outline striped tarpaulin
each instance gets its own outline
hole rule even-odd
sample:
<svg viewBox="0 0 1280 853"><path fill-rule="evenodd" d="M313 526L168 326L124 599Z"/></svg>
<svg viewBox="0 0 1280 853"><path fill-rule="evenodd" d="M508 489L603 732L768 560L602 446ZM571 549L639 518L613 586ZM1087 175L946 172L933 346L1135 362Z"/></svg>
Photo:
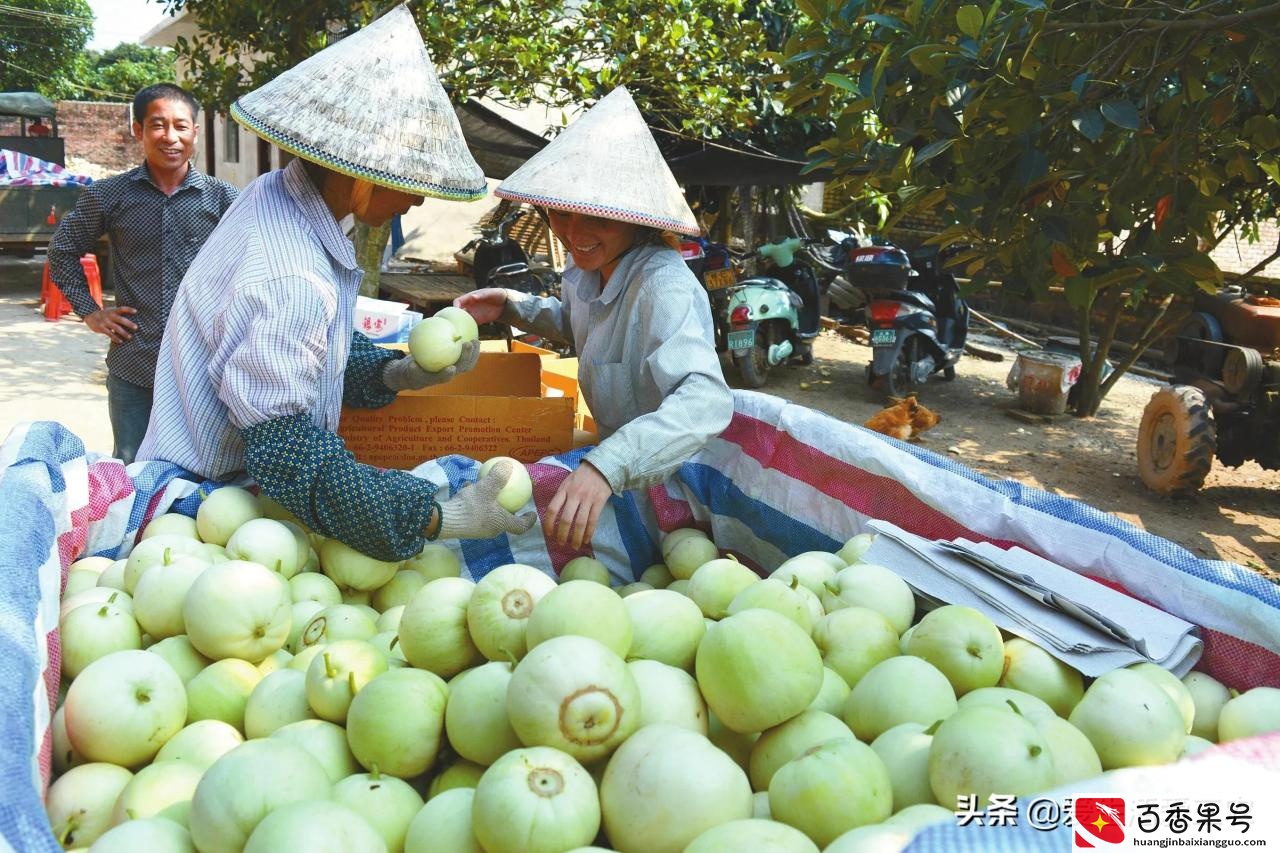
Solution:
<svg viewBox="0 0 1280 853"><path fill-rule="evenodd" d="M0 149L0 186L87 186L93 183L93 178L68 172L62 165L40 159L27 154L9 149Z"/></svg>

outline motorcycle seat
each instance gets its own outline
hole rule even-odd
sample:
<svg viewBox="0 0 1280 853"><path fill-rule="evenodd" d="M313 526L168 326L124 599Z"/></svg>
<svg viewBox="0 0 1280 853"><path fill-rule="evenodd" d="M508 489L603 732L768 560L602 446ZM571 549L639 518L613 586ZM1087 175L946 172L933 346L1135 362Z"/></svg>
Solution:
<svg viewBox="0 0 1280 853"><path fill-rule="evenodd" d="M847 249L839 245L821 246L810 246L808 251L816 257L822 263L838 269L843 267L844 263L848 255Z"/></svg>

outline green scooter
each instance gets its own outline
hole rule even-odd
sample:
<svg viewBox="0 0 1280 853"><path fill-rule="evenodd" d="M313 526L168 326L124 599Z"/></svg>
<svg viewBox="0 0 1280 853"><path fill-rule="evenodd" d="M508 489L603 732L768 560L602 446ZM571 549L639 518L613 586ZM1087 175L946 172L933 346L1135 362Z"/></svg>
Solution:
<svg viewBox="0 0 1280 853"><path fill-rule="evenodd" d="M764 244L756 250L756 255L768 263L763 275L742 280L731 287L727 307L728 327L725 344L740 373L743 385L749 388L763 387L771 368L790 359L795 363L808 364L812 362L812 342L819 332L819 285L812 266L797 255L811 240L805 238L791 237Z"/></svg>

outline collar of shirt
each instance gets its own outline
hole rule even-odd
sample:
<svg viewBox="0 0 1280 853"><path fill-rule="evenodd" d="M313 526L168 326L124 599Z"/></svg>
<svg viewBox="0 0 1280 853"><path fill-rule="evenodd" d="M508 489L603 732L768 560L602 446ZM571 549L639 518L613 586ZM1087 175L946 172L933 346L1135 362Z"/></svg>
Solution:
<svg viewBox="0 0 1280 853"><path fill-rule="evenodd" d="M579 284L579 294L583 301L597 300L603 304L610 304L619 297L627 285L635 269L661 247L646 245L634 247L625 253L620 260L602 290L599 284L599 271L589 272L578 270Z"/></svg>
<svg viewBox="0 0 1280 853"><path fill-rule="evenodd" d="M359 269L352 243L344 233L320 194L304 170L301 159L294 159L284 168L284 188L314 228L326 250L332 258L345 268L352 271Z"/></svg>
<svg viewBox="0 0 1280 853"><path fill-rule="evenodd" d="M188 163L188 169L183 179L175 190L174 195L192 186L203 190L205 183L206 177L196 169L194 165ZM144 181L150 184L159 191L163 192L155 183L150 173L148 164L144 162L133 170L130 174L132 180L140 182Z"/></svg>

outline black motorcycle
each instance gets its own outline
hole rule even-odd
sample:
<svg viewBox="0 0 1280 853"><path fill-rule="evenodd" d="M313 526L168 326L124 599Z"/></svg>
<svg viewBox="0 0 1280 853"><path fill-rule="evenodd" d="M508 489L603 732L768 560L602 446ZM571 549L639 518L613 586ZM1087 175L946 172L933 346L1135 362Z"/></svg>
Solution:
<svg viewBox="0 0 1280 853"><path fill-rule="evenodd" d="M475 290L491 287L507 288L534 295L559 297L561 292L561 274L551 267L541 264L533 264L524 248L510 236L511 227L522 217L533 212L525 208L516 207L497 220L480 226L480 235L468 243L455 256L464 266L469 265ZM572 347L559 344L530 333L515 338L523 342L555 351L563 355L571 354ZM513 338L511 327L499 324L486 324L481 337L502 337L509 341Z"/></svg>
<svg viewBox="0 0 1280 853"><path fill-rule="evenodd" d="M890 243L879 241L874 245L852 249L844 278L869 296L866 312L873 358L868 368L868 382L898 398L914 392L933 375L938 373L948 382L956 376L955 366L963 352L969 325L969 309L960 293L955 277L942 267L943 257L931 247L918 251L914 258Z"/></svg>
<svg viewBox="0 0 1280 853"><path fill-rule="evenodd" d="M480 236L468 243L457 255L462 261L471 252L471 273L476 289L488 287L501 287L541 296L559 296L561 278L559 273L549 266L531 263L527 252L517 241L510 237L510 229L520 218L531 213L528 209L516 208L498 220L480 227Z"/></svg>

